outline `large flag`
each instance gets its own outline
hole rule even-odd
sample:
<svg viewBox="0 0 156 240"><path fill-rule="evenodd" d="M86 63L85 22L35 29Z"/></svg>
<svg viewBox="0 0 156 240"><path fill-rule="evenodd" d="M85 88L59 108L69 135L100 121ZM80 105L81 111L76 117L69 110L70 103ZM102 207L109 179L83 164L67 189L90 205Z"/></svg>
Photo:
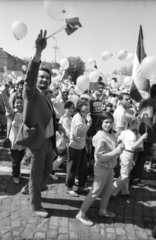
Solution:
<svg viewBox="0 0 156 240"><path fill-rule="evenodd" d="M141 63L142 61L146 56L144 46L142 26L140 24L140 29L139 34L138 41L134 58L133 68L132 77L132 81L130 91L130 97L136 101L139 102L143 99L149 98L149 93L150 87L149 80L141 77L140 76Z"/></svg>

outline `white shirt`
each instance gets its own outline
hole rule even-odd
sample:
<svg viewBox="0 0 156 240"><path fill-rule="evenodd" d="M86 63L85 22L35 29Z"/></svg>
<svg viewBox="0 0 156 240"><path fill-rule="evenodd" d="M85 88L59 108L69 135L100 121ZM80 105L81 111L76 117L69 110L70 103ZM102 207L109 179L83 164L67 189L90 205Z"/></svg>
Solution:
<svg viewBox="0 0 156 240"><path fill-rule="evenodd" d="M117 131L117 128L125 128L125 122L124 118L126 110L120 105L115 109L113 116L114 114L114 130Z"/></svg>
<svg viewBox="0 0 156 240"><path fill-rule="evenodd" d="M125 150L135 151L133 149L133 146L132 141L133 143L136 142L136 136L134 132L129 129L122 131L119 137L118 136L118 140L122 140L123 143L125 147Z"/></svg>

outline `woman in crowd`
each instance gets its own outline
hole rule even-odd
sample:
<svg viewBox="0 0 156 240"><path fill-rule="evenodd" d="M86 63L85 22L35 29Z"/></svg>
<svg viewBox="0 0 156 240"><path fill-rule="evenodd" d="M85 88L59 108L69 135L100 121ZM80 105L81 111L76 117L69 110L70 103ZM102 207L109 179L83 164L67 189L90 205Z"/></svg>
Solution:
<svg viewBox="0 0 156 240"><path fill-rule="evenodd" d="M100 208L98 215L111 218L115 217L115 214L106 210L111 193L113 184L113 168L116 166L117 162L117 155L121 154L123 146L121 145L120 144L117 148L116 145L116 141L112 128L114 120L113 115L109 112L103 112L101 118L100 129L95 136L94 136L92 141L95 148L94 157L95 155L94 174L95 176L92 188L82 204L81 208L76 216L76 220L77 219L86 225L93 225L93 222L87 218L86 213L87 211L95 200L101 195L101 199Z"/></svg>
<svg viewBox="0 0 156 240"><path fill-rule="evenodd" d="M87 169L86 146L86 134L92 123L91 116L90 118L89 111L89 101L84 95L84 98L78 100L77 106L76 108L77 112L74 116L72 120L71 127L70 139L69 148L68 155L69 153L69 158L67 162L67 173L65 186L66 192L73 196L78 196L78 195L74 190L73 192L73 187L75 179L77 173L78 171L78 190L79 192L89 190L85 188L85 184L87 179Z"/></svg>
<svg viewBox="0 0 156 240"><path fill-rule="evenodd" d="M10 131L9 138L11 142L11 148L12 164L13 180L15 184L20 184L20 165L21 161L24 156L25 152L25 148L21 146L17 146L15 143L16 138L18 134L20 127L22 123L23 102L23 100L21 96L17 96L13 101L13 108L11 107L9 103L9 99L6 92L6 88L5 87L2 91L2 95L3 99L6 109L7 120L8 124L8 128L10 128L9 126L11 125L11 129Z"/></svg>

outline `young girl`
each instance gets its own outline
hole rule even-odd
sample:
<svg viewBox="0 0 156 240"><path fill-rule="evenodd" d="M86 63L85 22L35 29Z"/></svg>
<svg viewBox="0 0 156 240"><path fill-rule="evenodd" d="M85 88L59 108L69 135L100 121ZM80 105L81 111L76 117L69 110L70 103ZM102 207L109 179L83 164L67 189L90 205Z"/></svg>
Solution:
<svg viewBox="0 0 156 240"><path fill-rule="evenodd" d="M12 124L11 125L11 128L9 138L11 142L11 148L12 164L13 180L15 184L19 184L20 182L20 165L21 161L24 156L25 152L25 148L21 146L17 146L15 143L17 135L18 135L19 129L22 123L23 102L23 100L21 96L17 96L13 101L13 108L10 106L8 97L6 93L6 89L4 88L2 91L3 100L6 108L6 112L8 125Z"/></svg>
<svg viewBox="0 0 156 240"><path fill-rule="evenodd" d="M125 120L127 123L127 129L122 131L118 138L118 142L122 142L124 144L125 148L125 149L120 156L120 163L121 167L120 171L120 175L113 184L112 195L115 198L121 189L121 193L122 197L131 197L129 193L129 176L132 166L133 158L135 149L139 146L141 142L147 138L148 134L146 133L144 134L137 140L136 134L138 125L138 121L135 116L135 112L132 110L127 110L127 112L125 114Z"/></svg>
<svg viewBox="0 0 156 240"><path fill-rule="evenodd" d="M74 110L74 106L73 102L69 101L67 101L64 106L65 112L65 113L61 118L59 122L64 128L66 132L66 136L62 138L61 139L60 146L65 147L69 144L69 140L71 128L71 124L73 112ZM53 166L53 174L65 160L67 156L66 155L64 156L60 156L54 161ZM56 177L58 176L53 176L53 178L57 179Z"/></svg>
<svg viewBox="0 0 156 240"><path fill-rule="evenodd" d="M89 100L87 99L79 99L77 103L76 111L77 110L78 111L74 116L72 120L70 138L69 149L68 154L69 152L69 158L67 161L67 173L65 186L66 192L73 196L78 196L78 194L72 189L74 184L75 178L78 171L78 178L79 182L78 191L86 191L85 185L87 178L87 167L86 148L85 150L86 144L86 134L92 123L91 117L87 116L89 112Z"/></svg>
<svg viewBox="0 0 156 240"><path fill-rule="evenodd" d="M111 113L107 112L103 112L101 117L101 121L100 128L101 128L93 138L93 145L95 148L95 157L94 174L95 176L92 188L82 204L81 208L76 216L76 220L77 219L86 225L90 225L89 226L93 225L93 222L86 217L86 213L89 208L96 199L97 198L101 195L101 199L100 208L98 215L106 217L111 217L111 218L115 217L115 214L110 212L106 210L112 189L113 181L113 168L116 166L117 162L117 155L122 153L122 147L120 144L117 148L116 145L116 141L113 131L112 133L112 128L114 120L114 119Z"/></svg>

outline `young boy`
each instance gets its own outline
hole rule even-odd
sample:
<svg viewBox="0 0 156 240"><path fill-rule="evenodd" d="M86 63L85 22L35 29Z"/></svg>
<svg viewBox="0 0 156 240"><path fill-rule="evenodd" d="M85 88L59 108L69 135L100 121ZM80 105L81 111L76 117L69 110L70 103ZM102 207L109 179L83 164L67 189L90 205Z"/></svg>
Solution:
<svg viewBox="0 0 156 240"><path fill-rule="evenodd" d="M143 140L147 139L148 135L149 134L145 133L137 140L136 134L137 130L138 123L136 118L135 116L135 112L131 110L127 110L126 114L125 112L125 116L126 126L127 124L126 130L123 130L117 139L118 143L121 142L124 144L125 148L125 149L120 156L120 164L121 166L120 175L113 184L112 196L115 198L121 189L121 195L124 197L130 197L129 190L129 175L132 167L133 157L135 150L140 144Z"/></svg>

